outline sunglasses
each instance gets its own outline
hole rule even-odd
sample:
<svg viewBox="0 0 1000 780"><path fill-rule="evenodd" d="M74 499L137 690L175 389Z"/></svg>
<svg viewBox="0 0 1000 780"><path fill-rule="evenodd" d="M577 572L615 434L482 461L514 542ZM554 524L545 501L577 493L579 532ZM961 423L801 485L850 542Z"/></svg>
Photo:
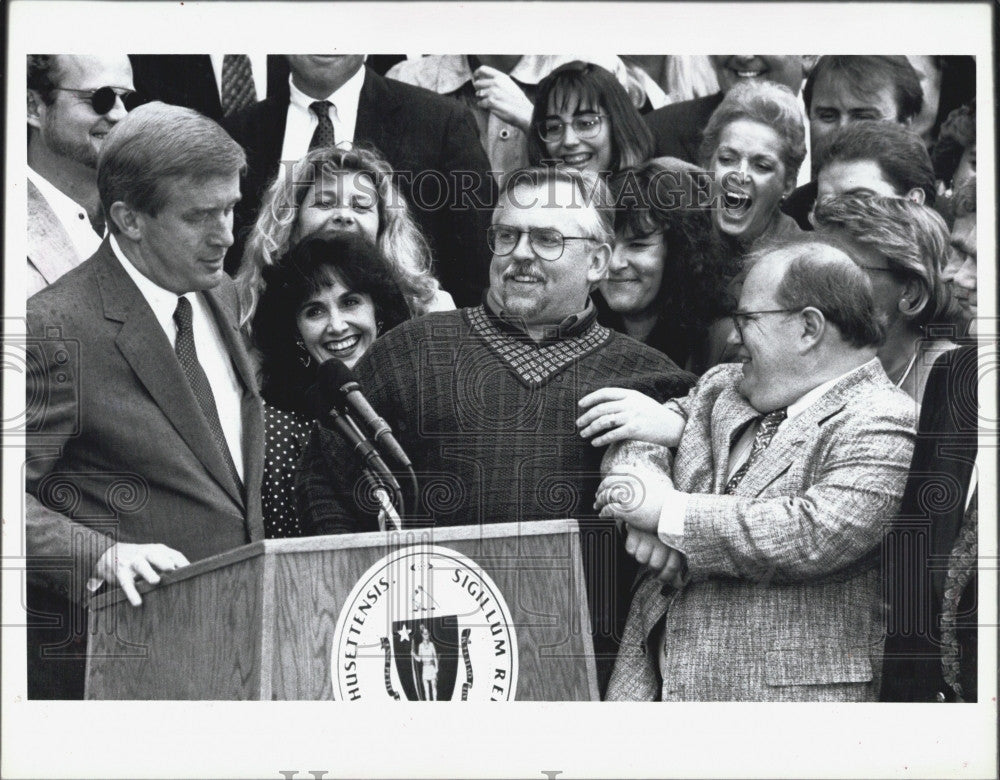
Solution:
<svg viewBox="0 0 1000 780"><path fill-rule="evenodd" d="M106 86L93 90L86 90L55 87L53 91L63 91L76 94L88 99L95 113L99 115L104 115L110 112L116 104L117 99L121 97L126 110L131 110L139 104L137 93L133 90Z"/></svg>

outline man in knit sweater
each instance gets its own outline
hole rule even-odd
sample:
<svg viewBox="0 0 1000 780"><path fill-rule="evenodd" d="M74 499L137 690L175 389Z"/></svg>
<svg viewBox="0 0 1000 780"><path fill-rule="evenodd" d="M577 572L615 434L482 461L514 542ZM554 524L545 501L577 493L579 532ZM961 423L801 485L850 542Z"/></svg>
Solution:
<svg viewBox="0 0 1000 780"><path fill-rule="evenodd" d="M578 399L608 384L633 388L662 399L685 394L694 379L661 353L598 324L589 293L607 271L613 235L608 211L595 205L609 202L604 184L573 171L526 168L508 178L487 237L492 251L490 286L480 306L410 320L381 337L354 369L374 409L387 420L412 460L421 484L421 500L407 495L407 526L420 527L575 518L580 522L588 595L593 620L600 686L603 690L615 648L630 576L613 523L596 518L593 505L603 452L577 435ZM356 504L360 474L356 457L336 434L320 429L305 452L296 485L301 519L308 532L319 534L377 530L375 511Z"/></svg>

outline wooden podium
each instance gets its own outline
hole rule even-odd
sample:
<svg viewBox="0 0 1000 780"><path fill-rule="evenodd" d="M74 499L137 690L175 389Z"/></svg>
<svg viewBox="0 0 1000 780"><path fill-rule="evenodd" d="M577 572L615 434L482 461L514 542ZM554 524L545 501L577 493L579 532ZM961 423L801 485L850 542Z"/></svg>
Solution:
<svg viewBox="0 0 1000 780"><path fill-rule="evenodd" d="M433 698L483 698L492 691L493 697L540 701L598 700L596 674L576 521L558 520L259 541L164 575L160 585L142 587L143 605L133 609L119 590L94 598L90 612L86 699L310 700L363 697L355 671L378 669L379 685L368 685L363 698L421 698L428 692L420 670L430 651L415 652L434 630L438 657L432 666L439 688ZM386 618L368 617L382 608ZM363 641L363 628L374 638Z"/></svg>

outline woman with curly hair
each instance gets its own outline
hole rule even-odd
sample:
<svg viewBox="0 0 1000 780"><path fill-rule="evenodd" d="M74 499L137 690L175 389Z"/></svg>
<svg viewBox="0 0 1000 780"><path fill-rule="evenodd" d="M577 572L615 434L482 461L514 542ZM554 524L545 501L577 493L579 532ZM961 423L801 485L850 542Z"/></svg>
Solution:
<svg viewBox="0 0 1000 780"><path fill-rule="evenodd" d="M697 371L703 358L705 336L710 322L728 313L726 282L737 270L726 266L719 242L715 238L703 183L708 179L697 167L675 158L663 157L620 171L609 182L615 201L615 244L607 278L601 282L595 298L601 322L665 353L678 364Z"/></svg>
<svg viewBox="0 0 1000 780"><path fill-rule="evenodd" d="M556 164L600 174L618 171L648 160L653 151L653 137L623 86L608 70L594 63L575 61L556 68L539 83L528 138L528 157L530 165Z"/></svg>
<svg viewBox="0 0 1000 780"><path fill-rule="evenodd" d="M402 195L392 179L393 171L388 162L376 152L361 148L319 147L300 159L284 176L280 174L265 193L256 224L248 239L236 281L240 293L244 325L252 319L264 283L263 272L299 242L311 236L350 233L361 234L377 244L389 262L394 280L405 297L410 311L414 316L428 312L455 309L454 302L433 275L431 252Z"/></svg>
<svg viewBox="0 0 1000 780"><path fill-rule="evenodd" d="M263 269L264 290L255 311L252 330L253 342L261 357L262 395L265 402L265 473L262 488L262 506L267 537L300 535L294 511L292 488L295 465L308 437L314 412L307 397L307 389L315 382L318 365L330 359L340 359L351 369L380 335L411 316L407 303L394 278L394 271L381 250L362 235L336 234L307 238L288 253Z"/></svg>

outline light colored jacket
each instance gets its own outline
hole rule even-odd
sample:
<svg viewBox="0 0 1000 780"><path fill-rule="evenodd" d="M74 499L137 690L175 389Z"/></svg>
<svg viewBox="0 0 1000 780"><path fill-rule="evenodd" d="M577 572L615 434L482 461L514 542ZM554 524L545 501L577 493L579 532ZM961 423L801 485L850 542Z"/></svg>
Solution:
<svg viewBox="0 0 1000 780"><path fill-rule="evenodd" d="M675 488L691 494L684 518L683 544L690 580L680 591L661 592L662 583L651 578L639 583L607 698L713 701L829 701L876 700L879 686L883 627L878 546L899 504L912 452L915 417L913 401L892 386L876 359L834 385L826 394L780 429L732 495L724 495L731 442L757 413L736 390L742 367L724 363L705 374L681 405L689 417L672 468ZM670 468L666 449L629 442L608 460ZM662 646L650 636L663 620Z"/></svg>

